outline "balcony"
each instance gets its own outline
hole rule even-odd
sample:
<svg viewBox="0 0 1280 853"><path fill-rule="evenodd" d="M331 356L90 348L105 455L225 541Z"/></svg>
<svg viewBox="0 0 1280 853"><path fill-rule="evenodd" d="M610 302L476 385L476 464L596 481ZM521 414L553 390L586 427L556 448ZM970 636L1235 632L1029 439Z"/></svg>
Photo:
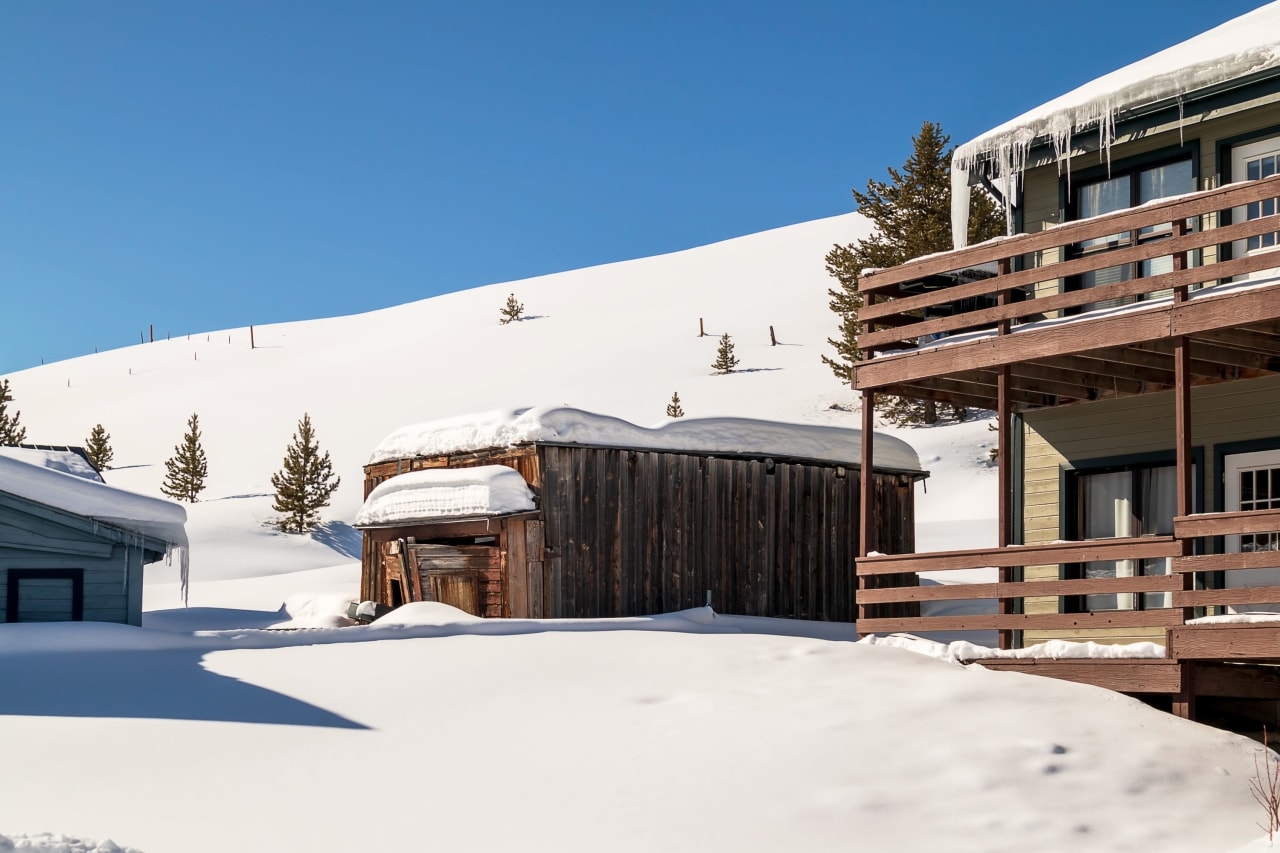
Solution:
<svg viewBox="0 0 1280 853"><path fill-rule="evenodd" d="M1280 373L1280 277L1266 274L1280 266L1280 254L1260 252L1230 258L1230 245L1280 231L1280 215L1229 223L1231 210L1280 196L1280 175L1155 202L1132 209L928 257L866 275L860 280L863 360L854 367L854 388L991 409L996 408L1000 374L1007 373L1009 405L1018 410L1167 390L1174 387L1174 341L1182 337L1191 345L1190 378L1196 385ZM1073 289L1087 275L1121 280L1085 289Z"/></svg>

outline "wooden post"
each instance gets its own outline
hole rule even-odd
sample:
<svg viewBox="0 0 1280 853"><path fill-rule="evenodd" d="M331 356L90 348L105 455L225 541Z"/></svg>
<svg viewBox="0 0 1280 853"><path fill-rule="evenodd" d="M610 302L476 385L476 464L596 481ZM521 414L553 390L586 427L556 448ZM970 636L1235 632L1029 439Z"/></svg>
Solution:
<svg viewBox="0 0 1280 853"><path fill-rule="evenodd" d="M1000 368L997 378L997 426L998 536L998 547L1004 549L1010 545L1012 492L1010 455L1011 451L1011 442L1009 433L1011 421L1010 400L1010 367L1006 365ZM997 632L998 648L1003 649L1011 648L1013 644L1013 630L1002 629ZM1010 614L1014 611L1012 599L998 597L997 602L997 613L1003 615ZM1000 567L998 571L998 590L1013 580L1011 567Z"/></svg>
<svg viewBox="0 0 1280 853"><path fill-rule="evenodd" d="M1181 336L1175 339L1174 359L1175 363L1175 427L1177 493L1176 498L1176 513L1180 516L1190 515L1194 511L1192 472L1193 467L1191 425L1191 376L1190 369L1191 355L1189 338ZM1194 573L1183 573L1182 584L1184 590L1194 590ZM1188 538L1180 541L1183 556L1192 555L1192 540ZM1194 617L1194 607L1183 607L1182 612L1183 622Z"/></svg>
<svg viewBox="0 0 1280 853"><path fill-rule="evenodd" d="M254 333L254 328L252 324L249 328L250 333L251 349L255 349L256 347Z"/></svg>
<svg viewBox="0 0 1280 853"><path fill-rule="evenodd" d="M154 342L154 325L149 323L149 334L150 342Z"/></svg>
<svg viewBox="0 0 1280 853"><path fill-rule="evenodd" d="M859 536L859 555L865 557L875 549L875 515L873 481L874 459L874 446L873 437L875 392L865 389L862 394L862 426L860 456L860 513Z"/></svg>
<svg viewBox="0 0 1280 853"><path fill-rule="evenodd" d="M769 325L769 329L771 341L771 346L777 346L777 341L773 325Z"/></svg>
<svg viewBox="0 0 1280 853"><path fill-rule="evenodd" d="M1196 715L1195 676L1195 661L1186 660L1179 663L1180 691L1172 696L1172 713L1176 716L1189 720L1194 720Z"/></svg>
<svg viewBox="0 0 1280 853"><path fill-rule="evenodd" d="M700 338L705 336L705 331L703 318L699 318L699 336Z"/></svg>

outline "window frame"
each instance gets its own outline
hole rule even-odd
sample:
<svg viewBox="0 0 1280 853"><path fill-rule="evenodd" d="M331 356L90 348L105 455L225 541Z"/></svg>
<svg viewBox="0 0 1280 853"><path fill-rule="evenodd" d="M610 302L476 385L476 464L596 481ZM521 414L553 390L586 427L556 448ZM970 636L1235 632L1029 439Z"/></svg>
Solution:
<svg viewBox="0 0 1280 853"><path fill-rule="evenodd" d="M17 623L20 605L20 581L33 579L72 580L72 612L70 621L84 621L84 568L48 569L31 569L11 568L6 571L6 623Z"/></svg>

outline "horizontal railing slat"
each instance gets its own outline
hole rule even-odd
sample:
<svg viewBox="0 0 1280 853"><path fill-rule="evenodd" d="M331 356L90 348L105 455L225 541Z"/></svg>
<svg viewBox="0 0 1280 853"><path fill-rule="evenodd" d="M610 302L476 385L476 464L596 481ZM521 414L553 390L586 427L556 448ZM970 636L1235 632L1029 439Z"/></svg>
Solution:
<svg viewBox="0 0 1280 853"><path fill-rule="evenodd" d="M1176 591L1173 596L1173 603L1175 607L1214 606L1219 605L1260 605L1280 603L1280 586L1192 590Z"/></svg>
<svg viewBox="0 0 1280 853"><path fill-rule="evenodd" d="M1173 558L1172 571L1180 574L1211 571L1245 570L1275 568L1280 567L1280 552L1262 552L1214 554L1210 555L1199 555Z"/></svg>
<svg viewBox="0 0 1280 853"><path fill-rule="evenodd" d="M983 265L1005 259L1075 244L1109 235L1211 214L1257 201L1280 196L1280 175L1252 182L1239 183L1058 226L1035 233L1003 238L975 246L930 256L861 276L858 290L864 294L884 291L901 283L924 278L929 276Z"/></svg>
<svg viewBox="0 0 1280 853"><path fill-rule="evenodd" d="M983 599L1009 599L1035 597L1092 595L1096 594L1172 592L1181 589L1181 578L1173 575L1151 575L1151 576L1012 582L993 584L986 583L966 584L961 583L924 587L902 587L859 590L857 596L858 604L870 604L912 601L953 601Z"/></svg>
<svg viewBox="0 0 1280 853"><path fill-rule="evenodd" d="M1171 536L1153 536L1149 537L1052 543L1037 545L916 554L862 556L855 561L857 575L880 575L904 572L932 572L979 568L1015 567L1121 559L1172 557L1181 555L1181 546Z"/></svg>
<svg viewBox="0 0 1280 853"><path fill-rule="evenodd" d="M1173 521L1175 537L1185 539L1202 537L1274 532L1280 531L1280 510L1256 510L1252 511L1207 513L1175 517Z"/></svg>
<svg viewBox="0 0 1280 853"><path fill-rule="evenodd" d="M1124 610L1066 614L1006 614L959 616L877 618L864 617L857 621L858 634L962 630L1052 630L1121 628L1126 629L1161 628L1182 625L1181 611L1176 609L1159 609L1155 610Z"/></svg>

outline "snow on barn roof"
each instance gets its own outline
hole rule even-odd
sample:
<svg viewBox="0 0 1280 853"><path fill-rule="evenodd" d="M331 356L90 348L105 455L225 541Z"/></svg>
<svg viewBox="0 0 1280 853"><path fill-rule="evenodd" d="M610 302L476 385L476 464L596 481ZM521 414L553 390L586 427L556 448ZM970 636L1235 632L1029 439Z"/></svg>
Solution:
<svg viewBox="0 0 1280 853"><path fill-rule="evenodd" d="M1114 136L1117 113L1183 102L1223 84L1263 72L1280 69L1280 2L1272 2L1165 50L1103 76L1023 114L956 148L953 160L955 178L966 178L965 173L983 160L992 160L997 178L1021 173L1032 145L1046 140L1054 146L1055 158L1071 153L1072 135L1096 125L1102 147L1107 150Z"/></svg>
<svg viewBox="0 0 1280 853"><path fill-rule="evenodd" d="M0 446L0 456L3 456L98 482L104 482L99 472L81 454L69 449L57 449L13 446Z"/></svg>
<svg viewBox="0 0 1280 853"><path fill-rule="evenodd" d="M542 407L492 411L405 426L391 433L376 447L367 464L408 458L470 452L536 442L690 452L783 457L857 465L860 458L862 430L837 427L787 423L741 418L680 418L648 429L617 418L565 407ZM904 441L888 435L875 434L874 461L877 470L923 473L916 451Z"/></svg>
<svg viewBox="0 0 1280 853"><path fill-rule="evenodd" d="M182 583L186 586L188 560L187 553L188 540L185 529L186 511L181 505L167 500L146 496L109 486L104 483L0 455L0 491L46 506L106 524L129 532L159 540L167 546L182 548Z"/></svg>
<svg viewBox="0 0 1280 853"><path fill-rule="evenodd" d="M430 519L500 515L535 510L534 497L522 475L514 469L499 464L467 468L419 470L398 475L380 484L369 494L354 521L356 527L385 526Z"/></svg>

